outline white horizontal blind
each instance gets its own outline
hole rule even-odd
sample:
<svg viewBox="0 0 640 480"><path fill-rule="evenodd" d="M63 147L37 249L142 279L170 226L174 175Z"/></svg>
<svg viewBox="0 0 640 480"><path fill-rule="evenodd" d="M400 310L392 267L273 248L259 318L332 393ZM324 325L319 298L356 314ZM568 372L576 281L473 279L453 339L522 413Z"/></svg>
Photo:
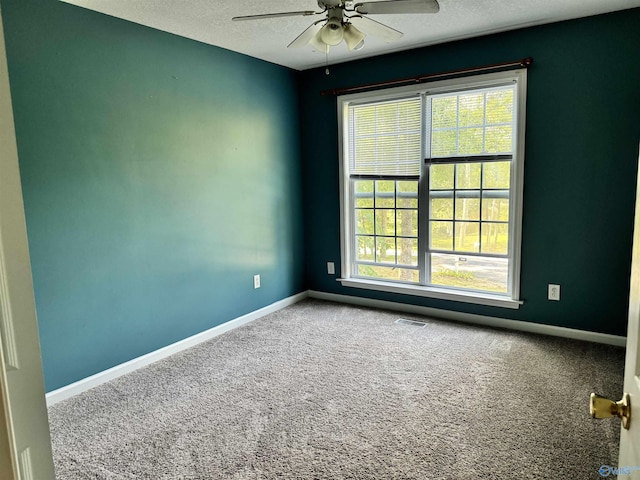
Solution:
<svg viewBox="0 0 640 480"><path fill-rule="evenodd" d="M380 175L415 176L420 175L421 157L421 97L414 97L409 98L349 106L348 115L349 161L350 175Z"/></svg>

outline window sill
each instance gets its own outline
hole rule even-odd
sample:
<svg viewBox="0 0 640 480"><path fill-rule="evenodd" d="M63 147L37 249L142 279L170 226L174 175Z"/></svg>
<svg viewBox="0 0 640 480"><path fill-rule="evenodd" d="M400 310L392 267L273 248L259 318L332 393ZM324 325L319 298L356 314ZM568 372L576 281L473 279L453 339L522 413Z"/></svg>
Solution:
<svg viewBox="0 0 640 480"><path fill-rule="evenodd" d="M411 295L461 302L492 306L514 309L518 309L524 302L501 295L494 295L486 293L474 292L467 292L450 289L411 285L365 279L345 278L337 279L343 286Z"/></svg>

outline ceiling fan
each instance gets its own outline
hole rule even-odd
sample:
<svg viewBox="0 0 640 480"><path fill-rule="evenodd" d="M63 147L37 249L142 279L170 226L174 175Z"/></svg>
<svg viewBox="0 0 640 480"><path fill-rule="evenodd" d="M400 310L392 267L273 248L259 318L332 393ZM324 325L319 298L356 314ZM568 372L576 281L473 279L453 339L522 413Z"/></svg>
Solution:
<svg viewBox="0 0 640 480"><path fill-rule="evenodd" d="M357 3L347 0L318 0L318 5L321 11L298 11L253 15L232 17L232 21L240 21L295 16L304 16L325 15L327 16L313 23L288 45L288 48L301 47L310 44L314 49L327 54L330 47L338 45L344 40L350 50L359 50L363 47L366 35L377 37L387 42L393 41L402 37L403 33L368 17L367 15L384 14L413 14L436 13L440 10L437 0L386 0Z"/></svg>

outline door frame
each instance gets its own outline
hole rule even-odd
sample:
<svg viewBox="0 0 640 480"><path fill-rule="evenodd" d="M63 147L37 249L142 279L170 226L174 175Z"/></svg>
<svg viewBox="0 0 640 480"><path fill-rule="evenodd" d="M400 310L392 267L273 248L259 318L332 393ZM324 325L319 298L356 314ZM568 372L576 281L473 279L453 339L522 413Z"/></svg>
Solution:
<svg viewBox="0 0 640 480"><path fill-rule="evenodd" d="M13 439L12 428L12 424L9 417L8 403L3 352L2 349L2 342L0 337L0 478L13 479L17 480L16 474L17 458L15 451L15 445Z"/></svg>
<svg viewBox="0 0 640 480"><path fill-rule="evenodd" d="M0 477L9 480L55 480L44 387L38 330L22 193L4 34L4 23L0 7L0 126L0 222Z"/></svg>

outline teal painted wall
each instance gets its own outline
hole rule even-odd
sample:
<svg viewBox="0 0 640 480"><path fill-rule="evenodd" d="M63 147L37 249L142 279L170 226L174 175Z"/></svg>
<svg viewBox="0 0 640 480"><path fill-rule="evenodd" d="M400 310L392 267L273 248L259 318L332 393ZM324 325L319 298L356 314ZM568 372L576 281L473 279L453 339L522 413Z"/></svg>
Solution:
<svg viewBox="0 0 640 480"><path fill-rule="evenodd" d="M640 8L628 11L537 27L336 65L326 77L324 68L306 71L301 75L303 144L307 278L309 289L387 300L613 334L624 335L626 330L635 187L640 135L640 63L638 59L640 40ZM340 262L337 122L336 97L319 95L322 90L515 60L529 56L535 59L528 78L521 290L523 305L518 311L342 287L326 270L326 261ZM561 284L561 302L547 301L547 283Z"/></svg>
<svg viewBox="0 0 640 480"><path fill-rule="evenodd" d="M334 66L327 77L323 68L300 73L52 0L0 0L3 14L46 385L49 391L126 361L308 288L616 334L625 334L638 145L640 100L639 79L640 9L457 42ZM344 288L326 273L326 261L340 262L336 98L318 95L324 89L511 60L533 55L535 62L529 73L522 270L522 308L518 311ZM562 284L562 302L546 301L546 283ZM263 288L253 290L252 274L261 273Z"/></svg>
<svg viewBox="0 0 640 480"><path fill-rule="evenodd" d="M303 232L297 77L291 70L52 0L1 0L2 7L46 386L48 392L304 290ZM262 288L253 290L254 273L262 274Z"/></svg>

